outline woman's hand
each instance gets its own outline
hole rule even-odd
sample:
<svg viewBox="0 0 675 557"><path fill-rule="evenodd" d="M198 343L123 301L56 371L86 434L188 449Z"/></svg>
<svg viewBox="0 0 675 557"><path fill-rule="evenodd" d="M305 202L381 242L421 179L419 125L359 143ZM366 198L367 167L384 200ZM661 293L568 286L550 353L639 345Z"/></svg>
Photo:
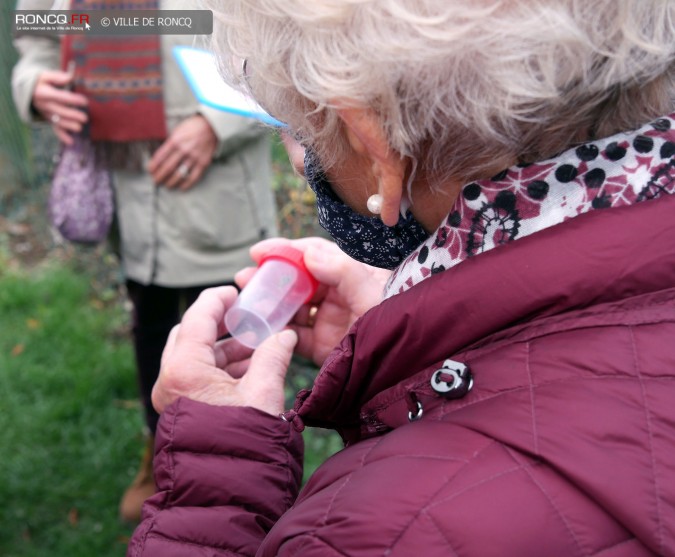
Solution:
<svg viewBox="0 0 675 557"><path fill-rule="evenodd" d="M79 133L89 117L83 110L88 104L87 98L83 95L66 89L72 81L73 77L71 73L60 71L45 71L38 77L32 99L32 106L44 119L51 122L53 130L60 141L67 145L71 145L73 141L70 133Z"/></svg>
<svg viewBox="0 0 675 557"><path fill-rule="evenodd" d="M228 406L250 406L276 416L284 411L284 380L297 337L293 331L285 330L268 338L253 352L233 339L218 341L225 333L224 316L237 297L237 290L232 286L209 289L203 292L196 301L186 312L181 323L172 330L163 353L160 372L152 393L153 406L160 413L177 398L184 397L213 405Z"/></svg>
<svg viewBox="0 0 675 557"><path fill-rule="evenodd" d="M211 163L218 141L214 132L207 120L202 115L195 115L185 119L175 127L169 136L153 155L148 165L148 170L156 184L161 184L169 188L178 188L182 190L188 190L196 184Z"/></svg>
<svg viewBox="0 0 675 557"><path fill-rule="evenodd" d="M298 240L275 238L255 244L251 249L251 256L257 262L272 248L281 245L290 245L304 252L304 262L308 269L320 283L319 289L313 299L300 309L289 326L297 332L299 338L297 352L305 357L312 359L320 367L328 355L347 332L352 324L364 313L381 301L384 285L392 272L369 266L354 260L344 253L332 242L319 238L306 238ZM241 271L235 276L235 280L240 287L244 286L255 272L255 268L248 268Z"/></svg>

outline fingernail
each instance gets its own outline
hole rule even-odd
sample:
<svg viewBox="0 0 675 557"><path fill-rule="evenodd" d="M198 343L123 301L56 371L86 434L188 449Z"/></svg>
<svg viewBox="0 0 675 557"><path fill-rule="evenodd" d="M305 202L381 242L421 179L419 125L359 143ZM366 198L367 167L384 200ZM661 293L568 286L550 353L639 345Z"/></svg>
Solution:
<svg viewBox="0 0 675 557"><path fill-rule="evenodd" d="M297 334L293 331L289 329L286 329L279 334L278 339L279 343L283 346L287 348L292 348L296 345L297 341Z"/></svg>

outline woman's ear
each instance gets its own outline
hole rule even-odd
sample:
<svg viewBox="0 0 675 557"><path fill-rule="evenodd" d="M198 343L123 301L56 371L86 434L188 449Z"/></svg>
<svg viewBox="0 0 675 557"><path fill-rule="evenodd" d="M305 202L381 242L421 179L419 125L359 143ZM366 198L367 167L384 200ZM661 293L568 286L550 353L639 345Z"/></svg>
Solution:
<svg viewBox="0 0 675 557"><path fill-rule="evenodd" d="M398 222L407 162L400 154L391 148L374 112L369 108L338 108L338 113L345 125L347 138L352 148L355 152L368 158L372 164L372 172L377 181L377 191L369 191L369 194L379 193L382 197L382 207L380 215L381 220L388 226L393 226Z"/></svg>

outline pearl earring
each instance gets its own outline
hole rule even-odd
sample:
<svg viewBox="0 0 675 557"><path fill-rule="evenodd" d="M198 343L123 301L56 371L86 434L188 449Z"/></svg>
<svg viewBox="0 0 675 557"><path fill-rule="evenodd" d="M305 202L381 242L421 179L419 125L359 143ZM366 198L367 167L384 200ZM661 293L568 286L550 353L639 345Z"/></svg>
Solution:
<svg viewBox="0 0 675 557"><path fill-rule="evenodd" d="M382 195L378 194L372 194L367 200L367 207L370 212L375 215L379 215L382 209L383 199Z"/></svg>

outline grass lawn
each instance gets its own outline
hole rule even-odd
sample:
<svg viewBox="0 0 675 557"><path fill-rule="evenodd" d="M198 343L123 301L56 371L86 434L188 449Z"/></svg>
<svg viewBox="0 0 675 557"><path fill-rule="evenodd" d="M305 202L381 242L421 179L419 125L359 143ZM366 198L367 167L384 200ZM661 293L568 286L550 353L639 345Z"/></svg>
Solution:
<svg viewBox="0 0 675 557"><path fill-rule="evenodd" d="M64 266L51 266L33 272L9 271L0 259L0 449L2 467L0 478L0 554L7 557L48 556L124 556L127 539L133 529L120 524L116 513L119 496L134 474L140 456L142 427L131 348L126 336L127 316L118 304L107 305L95 296L86 277Z"/></svg>
<svg viewBox="0 0 675 557"><path fill-rule="evenodd" d="M143 448L141 409L138 400L132 350L128 334L128 316L119 302L101 290L87 273L63 263L51 263L32 271L11 269L0 254L0 486L0 555L4 557L90 557L123 556L133 528L118 521L117 508L120 495L134 476ZM308 429L306 433L306 476L328 456L341 447L337 435ZM295 361L289 392L309 384L316 370Z"/></svg>

